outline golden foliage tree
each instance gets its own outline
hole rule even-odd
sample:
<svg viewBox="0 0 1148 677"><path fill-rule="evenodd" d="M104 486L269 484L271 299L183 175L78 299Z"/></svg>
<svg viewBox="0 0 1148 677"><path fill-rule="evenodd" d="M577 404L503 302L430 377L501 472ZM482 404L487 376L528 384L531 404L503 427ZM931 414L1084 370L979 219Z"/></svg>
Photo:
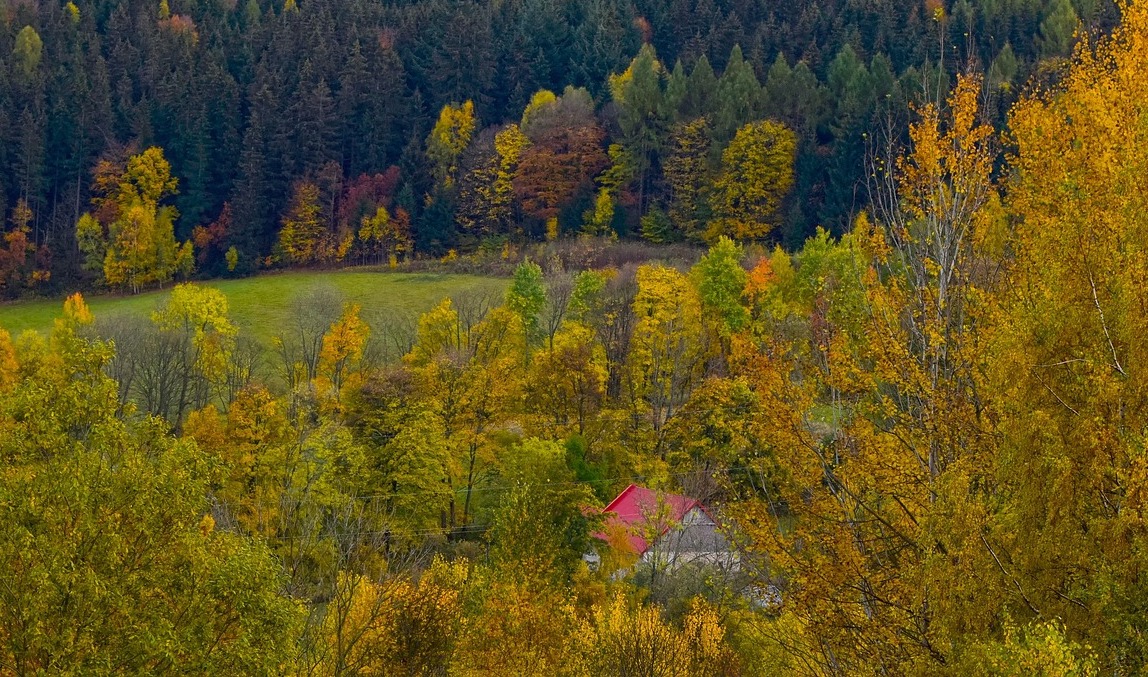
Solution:
<svg viewBox="0 0 1148 677"><path fill-rule="evenodd" d="M567 321L557 333L547 348L533 353L526 389L526 410L536 417L537 424L553 438L558 439L572 433L583 434L604 402L605 397L606 371L604 350L595 342L593 330L583 325Z"/></svg>
<svg viewBox="0 0 1148 677"><path fill-rule="evenodd" d="M486 132L473 144L467 155L478 155L472 162L473 166L464 175L459 183L458 210L457 217L461 226L474 234L488 235L508 232L514 222L515 210L515 197L512 183L522 154L531 144L517 124L510 124L496 131L491 139Z"/></svg>
<svg viewBox="0 0 1148 677"><path fill-rule="evenodd" d="M360 318L360 305L347 303L344 307L341 317L333 324L328 332L324 335L319 357L319 368L321 376L325 382L329 382L337 400L347 378L362 358L365 347L370 334L370 327Z"/></svg>
<svg viewBox="0 0 1148 677"><path fill-rule="evenodd" d="M153 147L130 158L122 165L106 162L97 168L94 204L97 208L95 214L84 214L77 223L76 236L89 269L101 272L105 283L114 287L128 288L134 293L149 285L167 282L178 272L188 276L194 263L191 241L181 245L174 239L174 223L179 214L174 207L159 205L162 199L176 192L177 179L171 175L170 166L159 147Z"/></svg>
<svg viewBox="0 0 1148 677"><path fill-rule="evenodd" d="M1007 208L1016 229L1008 247L1016 254L1003 320L993 345L992 385L999 390L1002 492L1010 499L999 535L1005 562L1020 585L1009 592L1013 607L1031 601L1027 615L1063 619L1071 634L1102 650L1102 671L1137 673L1148 663L1142 607L1144 557L1140 546L1146 540L1143 439L1148 408L1143 387L1145 312L1148 302L1148 214L1143 179L1148 163L1143 105L1148 89L1141 75L1148 66L1148 9L1141 3L1121 3L1123 22L1111 37L1080 47L1058 90L1034 94L1017 105L1009 119L1014 153Z"/></svg>
<svg viewBox="0 0 1148 677"><path fill-rule="evenodd" d="M454 658L454 647L463 617L461 593L469 575L467 562L463 560L452 563L436 558L428 569L415 581L403 575L377 581L350 573L340 573L333 598L327 605L315 644L314 665L308 674L325 675L400 675L444 674Z"/></svg>
<svg viewBox="0 0 1148 677"><path fill-rule="evenodd" d="M714 197L712 204L714 216L706 231L706 238L712 241L724 234L736 240L760 239L772 230L776 222L776 212L792 186L794 178L793 167L796 154L796 135L782 124L770 121L748 123L739 129L733 140L722 154L722 172L713 184ZM694 167L686 165L683 171L693 171Z"/></svg>
<svg viewBox="0 0 1148 677"><path fill-rule="evenodd" d="M454 183L458 159L469 144L476 128L476 122L473 102L467 101L460 105L449 104L444 106L435 125L427 139L427 156L434 168L435 179L448 187Z"/></svg>
<svg viewBox="0 0 1148 677"><path fill-rule="evenodd" d="M796 311L807 317L805 333L794 335L774 318L760 326L767 338L738 366L772 416L761 432L781 467L780 498L761 501L747 521L770 527L756 536L768 542L773 564L789 581L788 603L823 648L819 660L837 669L878 672L895 664L941 666L970 628L984 633L991 627L994 606L970 601L969 580L1003 594L1006 579L993 564L1000 544L993 539L985 494L995 444L983 412L988 403L982 390L986 353L977 330L992 317L993 261L978 248L991 224L991 129L978 122L979 80L962 77L942 112L929 105L911 129L912 148L891 172L880 227L860 217L853 233L834 246L813 239L800 257L797 273L785 272L795 293L776 307L782 316ZM754 285L777 284L777 267L768 275L751 275ZM735 343L735 352L752 344L743 337Z"/></svg>
<svg viewBox="0 0 1148 677"><path fill-rule="evenodd" d="M582 632L586 643L584 665L585 674L632 674L678 676L701 674L718 675L732 675L741 674L736 656L723 641L725 631L716 613L700 601L695 602L680 630L665 621L658 606L637 606L617 594L607 603L597 606Z"/></svg>
<svg viewBox="0 0 1148 677"><path fill-rule="evenodd" d="M645 417L654 435L654 446L660 453L664 453L661 442L665 425L688 399L692 390L701 380L710 348L702 324L702 305L700 296L688 276L670 268L659 266L642 266L637 273L638 290L632 307L636 320L630 358L629 388L633 407Z"/></svg>
<svg viewBox="0 0 1148 677"><path fill-rule="evenodd" d="M289 211L284 215L278 241L278 247L284 260L291 264L304 265L316 262L319 253L320 242L325 230L321 215L322 209L319 203L319 189L313 182L301 181L294 186Z"/></svg>
<svg viewBox="0 0 1148 677"><path fill-rule="evenodd" d="M505 307L498 308L481 317L461 313L448 298L420 319L416 344L405 359L415 375L419 399L427 404L437 420L452 457L448 484L454 491L447 521L451 527L470 522L475 487L482 482L494 465L492 436L506 419L520 395L526 339L519 315ZM463 495L462 515L458 515L455 498Z"/></svg>

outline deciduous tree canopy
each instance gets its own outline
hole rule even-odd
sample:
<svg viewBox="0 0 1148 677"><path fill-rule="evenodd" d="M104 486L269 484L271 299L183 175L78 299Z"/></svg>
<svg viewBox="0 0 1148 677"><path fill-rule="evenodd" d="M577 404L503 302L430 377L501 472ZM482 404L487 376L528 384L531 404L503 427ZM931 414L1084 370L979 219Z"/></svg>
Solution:
<svg viewBox="0 0 1148 677"><path fill-rule="evenodd" d="M318 0L272 7L115 9L20 5L9 12L0 105L21 108L12 129L35 129L60 80L92 94L69 102L71 118L147 141L99 150L90 211L61 220L80 246L71 258L108 284L135 289L169 280L184 260L238 268L272 253L301 266L407 255L413 242L482 245L510 276L501 295L460 290L408 324L326 286L303 289L265 347L234 322L222 291L181 283L149 317L94 316L78 293L67 299L51 334L0 335L0 673L884 675L1140 674L1148 670L1146 383L1148 176L1148 5L1124 2L1113 34L1086 34L1068 57L1067 27L1106 16L1098 3L866 5L883 19L867 23L857 4L734 10L721 2L348 6L348 15L407 18L365 35ZM0 144L5 201L15 197L0 259L6 286L48 281L48 197L69 184L79 213L93 138L50 135L54 152L72 163L30 173L36 144ZM242 196L200 231L176 222L228 185L226 161L254 188L294 193L274 210ZM652 258L572 233L583 229L667 240L711 238L707 252L659 246ZM629 529L599 510L634 483L658 499ZM776 237L806 212L840 209L851 225L817 229L787 251ZM964 48L989 53L946 83L951 36L969 34ZM911 69L914 34L945 44L945 59ZM815 34L796 63L772 47L772 34ZM586 81L553 94L566 51L588 59L562 76ZM239 66L226 58L230 39L266 45ZM243 131L227 122L253 100L264 110ZM864 166L867 200L849 200L850 172ZM979 46L985 24L1009 33L1003 48ZM903 136L871 120L909 110ZM190 96L178 64L190 61L204 97ZM215 137L243 146L236 158L212 156ZM364 38L337 59L337 28ZM245 99L231 68L264 85ZM307 134L283 149L288 117ZM271 66L310 54L288 78ZM154 23L158 32L141 52L133 37ZM1052 57L1018 87L1037 53ZM889 53L861 55L862 35ZM189 232L206 257L176 245ZM992 125L1013 96L1005 133ZM166 136L171 166L149 136ZM520 235L570 240L528 246ZM456 208L470 243L451 229Z"/></svg>

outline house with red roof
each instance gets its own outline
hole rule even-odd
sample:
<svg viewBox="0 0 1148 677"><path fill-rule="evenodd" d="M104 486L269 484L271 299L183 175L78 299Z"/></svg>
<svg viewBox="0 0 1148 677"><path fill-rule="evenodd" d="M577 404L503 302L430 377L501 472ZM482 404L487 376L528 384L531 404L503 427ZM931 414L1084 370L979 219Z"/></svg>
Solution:
<svg viewBox="0 0 1148 677"><path fill-rule="evenodd" d="M640 563L672 569L688 564L715 566L732 571L738 568L739 558L720 529L710 510L699 501L682 495L660 492L631 484L603 510L605 516L604 531L592 535L603 541L609 541L612 534L623 533L628 546L638 557ZM596 563L596 556L586 558L593 567Z"/></svg>

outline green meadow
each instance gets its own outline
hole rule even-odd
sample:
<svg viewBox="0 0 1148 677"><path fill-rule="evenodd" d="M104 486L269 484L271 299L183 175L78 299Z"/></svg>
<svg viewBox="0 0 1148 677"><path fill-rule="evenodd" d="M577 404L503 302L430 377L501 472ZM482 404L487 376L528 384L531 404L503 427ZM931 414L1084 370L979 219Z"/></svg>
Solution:
<svg viewBox="0 0 1148 677"><path fill-rule="evenodd" d="M219 280L200 283L220 290L228 297L231 319L246 333L266 345L290 319L293 299L311 289L327 286L336 288L346 301L361 304L364 318L370 322L390 314L412 318L430 309L444 298L462 293L501 294L507 283L502 279L463 275L424 273L399 273L356 270L288 272L233 280ZM27 329L48 332L62 307L63 299L29 301L0 305L0 325L15 337ZM171 289L166 289L132 296L85 296L95 317L114 315L135 315L146 316L163 303Z"/></svg>

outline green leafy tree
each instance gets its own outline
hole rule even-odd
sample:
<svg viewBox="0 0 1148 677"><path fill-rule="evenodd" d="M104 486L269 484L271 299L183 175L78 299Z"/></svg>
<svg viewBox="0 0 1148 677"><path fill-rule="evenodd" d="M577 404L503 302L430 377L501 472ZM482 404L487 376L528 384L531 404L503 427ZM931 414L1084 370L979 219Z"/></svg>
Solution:
<svg viewBox="0 0 1148 677"><path fill-rule="evenodd" d="M426 532L442 527L441 518L447 513L452 496L449 487L451 464L443 431L430 407L416 403L416 385L409 370L396 369L373 375L366 382L363 388L352 391L346 402L347 418L356 436L365 446L372 484L380 488L381 497L395 514L401 516L401 526L412 532ZM395 541L417 546L418 539L396 529Z"/></svg>
<svg viewBox="0 0 1148 677"><path fill-rule="evenodd" d="M743 249L730 239L722 236L692 270L704 310L716 318L720 334L726 337L741 330L748 323L749 315L742 298L749 277L741 264Z"/></svg>
<svg viewBox="0 0 1148 677"><path fill-rule="evenodd" d="M591 522L582 507L593 499L589 489L573 482L573 474L567 465L565 449L559 443L530 438L510 448L503 454L501 476L512 488L511 494L497 513L489 537L492 544L491 555L497 566L516 567L527 563L555 581L567 584L581 563L581 557L589 545L589 527ZM534 536L528 539L520 538L525 532Z"/></svg>
<svg viewBox="0 0 1148 677"><path fill-rule="evenodd" d="M671 112L665 104L662 83L664 69L651 45L645 44L624 73L610 77L611 96L620 109L619 122L622 132L622 143L630 152L634 160L634 173L637 184L637 205L639 214L644 214L656 168L657 158L664 143Z"/></svg>
<svg viewBox="0 0 1148 677"><path fill-rule="evenodd" d="M694 66L688 78L685 97L679 105L679 114L686 119L692 119L714 113L716 105L716 95L718 84L718 79L707 56L703 54Z"/></svg>
<svg viewBox="0 0 1148 677"><path fill-rule="evenodd" d="M652 242L661 243L669 243L677 240L679 234L669 216L663 210L655 208L640 219L642 237Z"/></svg>
<svg viewBox="0 0 1148 677"><path fill-rule="evenodd" d="M21 378L0 401L0 451L6 460L3 472L4 501L0 502L0 565L23 583L0 588L0 662L14 673L161 673L184 670L206 673L278 674L290 667L303 609L280 593L282 571L265 546L215 528L207 496L215 479L212 461L190 441L176 441L156 419L129 421L117 416L116 385L101 372L112 351L110 345L85 339L92 317L80 298L72 298L53 333L49 360L29 345L18 358L24 370Z"/></svg>
<svg viewBox="0 0 1148 677"><path fill-rule="evenodd" d="M725 69L717 83L716 90L716 109L714 113L714 137L720 145L728 142L741 127L758 118L760 114L761 88L753 69L753 65L745 60L740 46L734 45Z"/></svg>
<svg viewBox="0 0 1148 677"><path fill-rule="evenodd" d="M516 268L511 284L506 293L506 303L508 308L519 316L529 341L536 342L542 338L540 318L547 301L545 280L541 266L527 259Z"/></svg>
<svg viewBox="0 0 1148 677"><path fill-rule="evenodd" d="M1070 54L1077 29L1080 25L1080 20L1070 0L1052 0L1040 25L1040 34L1038 40L1041 56L1046 58L1053 57L1063 57Z"/></svg>
<svg viewBox="0 0 1148 677"><path fill-rule="evenodd" d="M993 61L987 77L988 83L998 89L1007 92L1015 86L1014 80L1018 72L1018 61L1011 44L1007 42Z"/></svg>

